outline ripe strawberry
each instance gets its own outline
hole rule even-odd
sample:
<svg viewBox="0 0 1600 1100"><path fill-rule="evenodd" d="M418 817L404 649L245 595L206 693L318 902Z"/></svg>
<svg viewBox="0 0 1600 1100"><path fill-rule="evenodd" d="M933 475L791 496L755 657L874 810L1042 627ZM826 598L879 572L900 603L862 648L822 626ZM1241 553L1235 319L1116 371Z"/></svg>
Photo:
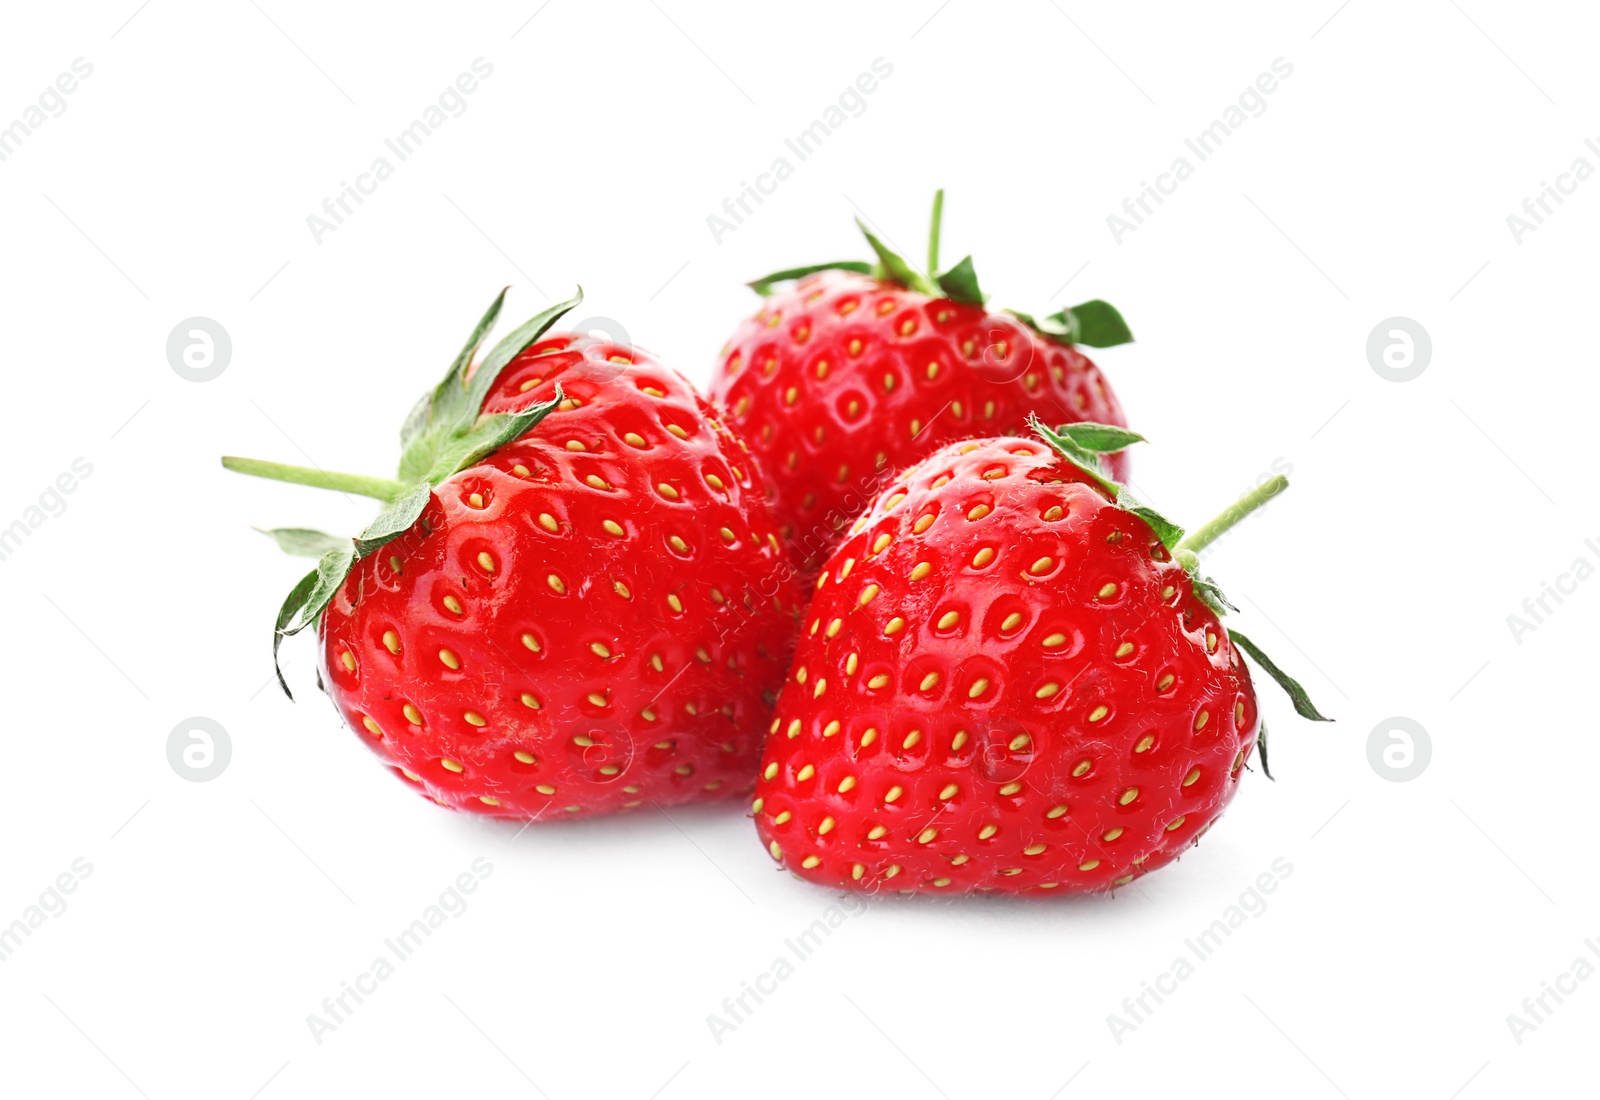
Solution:
<svg viewBox="0 0 1600 1100"><path fill-rule="evenodd" d="M927 273L918 272L856 220L880 261L829 263L779 272L749 284L767 298L758 312L739 326L721 353L711 390L764 468L778 526L808 578L814 576L840 531L859 513L890 474L956 438L1020 433L1035 408L1053 421L1125 423L1120 405L1097 367L1074 345L1111 346L1133 339L1118 312L1104 301L1092 301L1039 320L1025 314L987 311L969 256L937 276L942 198L935 196ZM1125 475L1121 457L1113 460L1113 473ZM773 285L791 280L794 285L774 294Z"/></svg>
<svg viewBox="0 0 1600 1100"><path fill-rule="evenodd" d="M791 573L744 448L683 378L643 352L587 337L543 333L582 293L519 328L474 368L470 363L504 300L497 299L444 380L408 418L398 482L224 458L233 470L371 495L390 503L356 541L299 530L272 532L287 550L322 556L281 610L275 641L320 621L321 682L350 726L397 773L440 804L499 817L577 816L730 796L750 789L762 728L785 669L798 605Z"/></svg>
<svg viewBox="0 0 1600 1100"><path fill-rule="evenodd" d="M1120 428L1081 424L1052 431L1034 423L1039 438L996 438L948 445L892 481L829 558L804 621L792 672L779 697L752 809L772 857L814 883L865 890L1020 893L1104 891L1174 860L1213 823L1228 803L1259 735L1266 767L1265 738L1242 648L1289 691L1299 714L1322 721L1301 688L1217 619L1225 604L1213 583L1195 574L1195 552L1287 484L1281 477L1256 490L1191 538L1100 474L1095 455L1141 438Z"/></svg>

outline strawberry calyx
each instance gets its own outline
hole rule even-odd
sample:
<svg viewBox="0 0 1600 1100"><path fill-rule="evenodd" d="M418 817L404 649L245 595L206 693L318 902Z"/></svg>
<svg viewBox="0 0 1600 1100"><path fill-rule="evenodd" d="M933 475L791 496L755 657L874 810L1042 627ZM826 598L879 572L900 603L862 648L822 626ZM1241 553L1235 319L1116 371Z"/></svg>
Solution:
<svg viewBox="0 0 1600 1100"><path fill-rule="evenodd" d="M940 246L944 193L942 189L935 192L930 226L926 269L921 270L875 235L858 216L854 221L877 256L877 263L858 261L834 261L781 270L752 281L746 284L762 297L771 294L777 284L797 280L821 271L840 270L863 274L933 297L984 307L988 298L981 290L970 254L940 273ZM1005 310L1045 338L1060 344L1110 347L1133 341L1133 335L1118 310L1104 300L1094 299L1040 318L1014 310Z"/></svg>
<svg viewBox="0 0 1600 1100"><path fill-rule="evenodd" d="M1064 459L1088 476L1116 506L1141 518L1189 575L1197 597L1220 617L1239 609L1228 600L1214 580L1199 571L1199 552L1289 486L1287 479L1280 474L1255 487L1202 526L1189 533L1156 510L1136 500L1126 487L1108 476L1100 459L1145 438L1122 427L1084 422L1049 428L1035 415L1028 418L1031 429ZM1258 645L1242 633L1230 628L1227 635L1288 695L1298 716L1313 721L1333 721L1319 712L1302 685L1267 656ZM1259 738L1264 773L1271 779L1266 750L1266 731L1264 723Z"/></svg>
<svg viewBox="0 0 1600 1100"><path fill-rule="evenodd" d="M1081 344L1094 347L1108 347L1130 342L1134 339L1126 323L1114 306L1100 299L1094 299L1040 318L1014 310L1007 311L1044 337L1066 345Z"/></svg>
<svg viewBox="0 0 1600 1100"><path fill-rule="evenodd" d="M282 641L316 622L357 562L406 532L419 520L437 485L532 429L566 399L558 382L552 398L513 412L483 414L480 409L503 369L584 298L580 286L573 297L536 314L505 337L480 361L473 361L499 316L507 289L503 289L481 318L441 382L421 398L408 415L400 432L402 452L396 479L385 479L224 455L223 467L243 474L367 496L385 503L376 518L355 538L344 538L305 528L283 528L264 531L288 554L317 558L316 567L297 582L279 610L274 628L273 661L280 688L293 699L278 660Z"/></svg>

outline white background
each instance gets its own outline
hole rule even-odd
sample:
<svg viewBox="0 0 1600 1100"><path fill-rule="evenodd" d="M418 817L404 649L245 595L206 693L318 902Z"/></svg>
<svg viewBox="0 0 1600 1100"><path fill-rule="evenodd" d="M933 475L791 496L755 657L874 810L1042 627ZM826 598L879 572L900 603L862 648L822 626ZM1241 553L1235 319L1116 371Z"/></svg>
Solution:
<svg viewBox="0 0 1600 1100"><path fill-rule="evenodd" d="M1518 1044L1506 1020L1600 938L1594 850L1596 583L1585 581L1518 643L1506 621L1600 537L1592 463L1598 181L1590 180L1519 244L1505 219L1600 137L1595 14L1574 4L1348 0L1301 4L908 3L700 4L689 0L337 6L289 0L8 5L0 25L0 124L17 116L78 56L95 72L0 168L0 309L5 337L2 527L82 456L94 471L0 568L6 627L0 925L17 918L79 856L94 870L0 968L0 1088L12 1095L200 1097L403 1095L675 1097L1244 1095L1466 1097L1591 1093L1600 980L1586 981ZM753 297L740 283L779 266L865 254L850 219L858 211L915 255L936 185L947 187L946 256L971 253L994 301L1037 312L1100 295L1120 305L1139 342L1096 355L1149 444L1134 459L1141 493L1179 521L1200 522L1283 460L1294 488L1225 542L1207 564L1243 609L1235 620L1303 679L1337 725L1308 725L1264 687L1277 783L1251 773L1227 818L1184 860L1110 899L883 901L848 921L720 1045L706 1023L836 899L773 868L739 806L516 830L438 810L386 774L312 686L310 638L286 646L296 704L269 685L270 618L303 565L281 556L250 524L360 529L368 504L225 474L224 451L387 474L399 422L503 283L518 320L582 281L588 303L698 382ZM479 56L495 70L447 124L320 245L305 221ZM453 918L319 1046L305 1022L480 855L494 870ZM894 75L735 232L715 242L705 220L881 56ZM1105 220L1281 56L1294 75L1138 229L1117 243ZM1107 1023L1281 857L1294 868L1260 911L1119 1043ZM235 350L220 378L196 385L168 368L167 334L195 314L224 324ZM233 759L219 779L192 784L168 766L168 732L196 714L227 728ZM1368 333L1396 314L1426 326L1434 355L1419 379L1397 385L1368 365ZM1369 735L1397 714L1428 730L1433 758L1420 778L1393 783L1368 761Z"/></svg>

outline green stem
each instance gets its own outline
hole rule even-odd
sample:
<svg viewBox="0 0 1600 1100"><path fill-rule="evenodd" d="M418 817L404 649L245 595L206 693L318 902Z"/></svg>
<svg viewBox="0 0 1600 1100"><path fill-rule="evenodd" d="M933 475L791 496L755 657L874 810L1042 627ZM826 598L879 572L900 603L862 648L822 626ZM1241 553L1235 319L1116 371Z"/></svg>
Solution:
<svg viewBox="0 0 1600 1100"><path fill-rule="evenodd" d="M929 240L927 273L930 279L935 277L938 272L942 215L942 208L944 193L942 189L936 190L933 204Z"/></svg>
<svg viewBox="0 0 1600 1100"><path fill-rule="evenodd" d="M222 463L225 468L246 475L362 495L386 502L393 501L408 488L398 481L361 475L294 466L268 461L230 456L223 456Z"/></svg>
<svg viewBox="0 0 1600 1100"><path fill-rule="evenodd" d="M1278 475L1256 487L1203 526L1187 535L1175 548L1175 552L1188 551L1194 554L1203 549L1271 498L1282 492L1289 485L1286 477Z"/></svg>

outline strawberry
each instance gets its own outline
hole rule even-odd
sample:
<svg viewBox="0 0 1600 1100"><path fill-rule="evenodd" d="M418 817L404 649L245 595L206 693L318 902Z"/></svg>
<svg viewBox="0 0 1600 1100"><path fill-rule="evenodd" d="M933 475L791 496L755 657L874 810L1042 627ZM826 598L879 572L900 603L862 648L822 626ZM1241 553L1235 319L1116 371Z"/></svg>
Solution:
<svg viewBox="0 0 1600 1100"><path fill-rule="evenodd" d="M514 331L474 367L472 360L499 312L505 293L492 305L442 383L422 400L405 424L399 480L366 478L228 457L223 465L242 472L371 495L387 503L377 520L354 541L298 529L270 532L287 550L321 557L280 611L274 645L311 624L319 624L322 684L349 725L396 774L442 805L498 817L577 816L726 797L750 790L763 725L786 666L798 603L791 571L744 448L685 379L641 351L585 336L544 335L551 324L581 299L581 292Z"/></svg>
<svg viewBox="0 0 1600 1100"><path fill-rule="evenodd" d="M1034 408L1055 421L1125 423L1120 405L1100 371L1076 346L1112 346L1133 339L1119 313L1105 301L1091 301L1039 320L1021 313L988 311L969 257L936 276L943 195L935 195L927 272L919 272L856 219L879 262L835 262L782 271L749 284L767 299L756 314L742 323L722 350L711 390L764 469L778 526L809 580L839 535L890 474L955 439L1022 432ZM1126 474L1120 457L1112 461L1114 474ZM792 281L793 285L775 294L773 286Z"/></svg>
<svg viewBox="0 0 1600 1100"><path fill-rule="evenodd" d="M826 561L772 722L752 811L772 857L810 882L860 890L1023 893L1104 891L1157 869L1194 844L1224 810L1259 739L1266 767L1265 732L1241 649L1287 689L1300 715L1323 721L1301 688L1218 618L1227 606L1215 584L1197 573L1196 552L1287 484L1281 476L1257 489L1191 537L1102 475L1096 456L1141 438L1116 426L1078 424L1053 431L1035 423L1037 438L993 438L948 445L892 481Z"/></svg>

